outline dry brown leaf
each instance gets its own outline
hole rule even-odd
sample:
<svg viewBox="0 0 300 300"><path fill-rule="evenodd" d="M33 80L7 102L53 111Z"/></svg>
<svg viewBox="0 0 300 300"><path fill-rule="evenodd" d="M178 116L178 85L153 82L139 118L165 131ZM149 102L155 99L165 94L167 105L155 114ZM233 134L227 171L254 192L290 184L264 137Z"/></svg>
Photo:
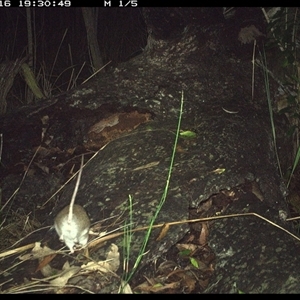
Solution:
<svg viewBox="0 0 300 300"><path fill-rule="evenodd" d="M152 286L149 286L148 283L144 282L144 283L138 286L137 286L135 290L139 290L145 292L151 292L158 293L168 289L178 289L180 286L180 282L175 282L163 285L158 283Z"/></svg>
<svg viewBox="0 0 300 300"><path fill-rule="evenodd" d="M202 227L199 239L199 242L201 246L205 245L207 242L208 235L209 229L208 231L208 226L207 222L203 222L205 223L202 223Z"/></svg>
<svg viewBox="0 0 300 300"><path fill-rule="evenodd" d="M110 270L114 272L116 272L118 270L120 263L120 255L118 250L118 246L116 244L112 244L106 258L109 262L110 266Z"/></svg>
<svg viewBox="0 0 300 300"><path fill-rule="evenodd" d="M48 264L46 265L40 269L41 272L44 277L47 278L51 277L52 278L61 272L62 271L51 267L50 264Z"/></svg>
<svg viewBox="0 0 300 300"><path fill-rule="evenodd" d="M195 235L194 234L190 234L187 239L186 242L187 243L193 243L195 239Z"/></svg>
<svg viewBox="0 0 300 300"><path fill-rule="evenodd" d="M81 266L83 270L88 271L99 271L105 273L107 273L111 271L109 262L105 261L100 261L98 262L89 262L86 264L84 264Z"/></svg>
<svg viewBox="0 0 300 300"><path fill-rule="evenodd" d="M23 261L30 260L39 259L56 253L56 251L51 249L52 248L45 247L47 246L41 247L41 242L36 242L34 247L30 253L23 255L19 256L19 259Z"/></svg>
<svg viewBox="0 0 300 300"><path fill-rule="evenodd" d="M149 291L152 292L156 292L156 293L164 291L170 289L172 290L177 289L180 287L180 282L171 282L173 283L163 284L165 285L157 284L151 287L149 287Z"/></svg>
<svg viewBox="0 0 300 300"><path fill-rule="evenodd" d="M251 187L251 191L259 200L263 202L264 201L264 197L258 184L255 180L253 183L252 181Z"/></svg>
<svg viewBox="0 0 300 300"><path fill-rule="evenodd" d="M212 197L209 198L209 199L201 203L197 209L197 213L201 214L202 213L207 211L211 208L212 204Z"/></svg>
<svg viewBox="0 0 300 300"><path fill-rule="evenodd" d="M185 153L188 151L184 149L181 145L177 145L176 150L177 153Z"/></svg>
<svg viewBox="0 0 300 300"><path fill-rule="evenodd" d="M104 130L105 127L112 127L117 124L119 123L119 119L120 113L116 113L106 118L101 120L97 123L95 124L90 128L88 133L90 134L92 132L99 133Z"/></svg>
<svg viewBox="0 0 300 300"><path fill-rule="evenodd" d="M45 258L41 260L36 270L37 273L40 269L41 270L52 261L55 256L56 258L56 254L52 254L45 257ZM43 272L44 277L45 276L49 276L49 274L45 275L44 274Z"/></svg>
<svg viewBox="0 0 300 300"><path fill-rule="evenodd" d="M97 261L91 261L86 264L81 265L82 269L89 271L100 271L105 273L110 272L115 272L118 270L120 263L120 255L118 249L118 247L114 244L112 244L105 261L101 261L95 262Z"/></svg>
<svg viewBox="0 0 300 300"><path fill-rule="evenodd" d="M49 263L56 255L55 251L45 246L41 248L41 244L40 242L36 242L34 247L31 252L31 253L20 256L20 260L32 260L37 259L39 260L39 264L35 272L41 271L42 275L45 277L53 276L53 275L58 273L58 270L52 268L49 264Z"/></svg>
<svg viewBox="0 0 300 300"><path fill-rule="evenodd" d="M124 282L122 279L121 285L119 289L119 293L126 294L133 294L132 290L129 284Z"/></svg>
<svg viewBox="0 0 300 300"><path fill-rule="evenodd" d="M177 244L176 246L179 251L190 250L192 252L196 252L194 251L198 248L197 245L191 244Z"/></svg>
<svg viewBox="0 0 300 300"><path fill-rule="evenodd" d="M185 287L187 290L187 292L192 292L195 288L196 282L195 278L190 276L190 275L186 274L188 273L186 272L180 274L182 279L182 283L181 285Z"/></svg>
<svg viewBox="0 0 300 300"><path fill-rule="evenodd" d="M163 239L166 235L169 230L170 226L169 223L167 223L163 225L157 238L156 237L156 241L159 241Z"/></svg>
<svg viewBox="0 0 300 300"><path fill-rule="evenodd" d="M243 44L247 44L251 43L259 37L262 36L266 36L258 30L254 25L251 25L243 28L242 27L238 35L238 40Z"/></svg>
<svg viewBox="0 0 300 300"><path fill-rule="evenodd" d="M74 267L70 267L60 273L58 277L50 281L50 285L57 287L64 287L67 283L70 278L79 272L81 268L80 267L72 266Z"/></svg>

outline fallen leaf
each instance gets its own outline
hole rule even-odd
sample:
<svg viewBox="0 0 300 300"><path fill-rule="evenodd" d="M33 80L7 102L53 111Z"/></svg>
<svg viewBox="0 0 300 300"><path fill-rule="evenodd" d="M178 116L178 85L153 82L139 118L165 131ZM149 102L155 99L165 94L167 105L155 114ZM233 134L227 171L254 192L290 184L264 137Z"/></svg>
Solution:
<svg viewBox="0 0 300 300"><path fill-rule="evenodd" d="M251 25L246 27L241 28L239 33L238 36L238 40L243 44L248 44L254 42L257 38L261 36L266 36L258 30L254 25Z"/></svg>
<svg viewBox="0 0 300 300"><path fill-rule="evenodd" d="M44 269L46 265L47 265L52 261L55 256L56 258L56 254L50 254L52 255L47 255L43 260L42 258L36 270L36 272L37 272ZM42 272L45 277L50 276L50 274L44 274L44 272Z"/></svg>
<svg viewBox="0 0 300 300"><path fill-rule="evenodd" d="M69 279L79 272L81 268L80 267L72 266L74 267L69 267L68 269L61 272L58 277L50 281L50 285L57 287L64 287L67 283Z"/></svg>
<svg viewBox="0 0 300 300"><path fill-rule="evenodd" d="M105 261L101 261L95 262L97 261L91 261L86 264L82 264L82 269L86 270L87 271L100 271L105 273L110 272L115 272L118 270L120 263L120 255L118 249L118 247L114 244L112 244Z"/></svg>
<svg viewBox="0 0 300 300"><path fill-rule="evenodd" d="M201 234L200 232L199 242L202 247L204 245L207 244L208 232L208 227L207 222L203 222L202 225Z"/></svg>
<svg viewBox="0 0 300 300"><path fill-rule="evenodd" d="M169 223L167 223L163 225L157 238L156 237L156 241L159 241L163 239L166 235L169 230L170 226Z"/></svg>
<svg viewBox="0 0 300 300"><path fill-rule="evenodd" d="M34 247L30 253L23 255L19 256L19 259L23 261L30 260L32 260L42 258L46 256L51 255L56 253L56 251L52 249L47 247L48 246L41 247L41 243L40 242L36 242Z"/></svg>
<svg viewBox="0 0 300 300"><path fill-rule="evenodd" d="M190 276L189 277L186 273L186 277L185 275L183 285L187 288L187 292L190 292L194 291L196 283L196 280Z"/></svg>
<svg viewBox="0 0 300 300"><path fill-rule="evenodd" d="M188 255L193 252L198 248L197 245L191 244L179 244L179 242L176 246L179 251L182 252L185 250L189 250L189 254Z"/></svg>
<svg viewBox="0 0 300 300"><path fill-rule="evenodd" d="M118 250L118 246L116 244L112 244L106 258L109 262L110 266L110 270L114 272L116 272L118 270L120 263L120 255Z"/></svg>
<svg viewBox="0 0 300 300"><path fill-rule="evenodd" d="M158 283L152 286L148 286L147 283L144 283L138 286L135 290L139 290L145 292L150 292L157 293L162 292L162 291L171 289L172 290L178 289L180 286L180 282L175 282L167 284L164 285L160 283Z"/></svg>
<svg viewBox="0 0 300 300"><path fill-rule="evenodd" d="M124 294L133 294L132 290L129 284L124 282L122 279L121 284L121 285L119 289L119 293Z"/></svg>

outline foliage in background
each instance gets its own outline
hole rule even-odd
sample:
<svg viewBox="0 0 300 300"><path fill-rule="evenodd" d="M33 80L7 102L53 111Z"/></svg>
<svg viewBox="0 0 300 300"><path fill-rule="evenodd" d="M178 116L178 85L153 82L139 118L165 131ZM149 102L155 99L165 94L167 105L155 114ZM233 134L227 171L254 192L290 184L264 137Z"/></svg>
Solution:
<svg viewBox="0 0 300 300"><path fill-rule="evenodd" d="M14 8L7 10L0 10L0 23L1 27L0 36L1 43L0 56L0 64L7 61L13 61L27 57L26 63L28 64L36 80L34 85L40 88L43 94L49 98L79 85L94 72L95 61L91 61L91 48L94 49L95 40L92 48L89 42L81 8L71 7L67 9L49 8L32 8L28 9ZM112 60L111 66L127 60L145 46L147 41L147 33L141 10L137 8L115 9L98 8L97 18L90 20L96 24L99 47L104 64ZM14 78L13 85L5 100L7 104L7 111L12 111L20 106L27 104L29 99L27 85L23 77L25 75L21 73Z"/></svg>
<svg viewBox="0 0 300 300"><path fill-rule="evenodd" d="M264 76L266 93L268 105L269 112L271 125L272 130L272 134L275 151L276 158L279 171L281 178L283 178L283 174L282 172L281 165L277 149L277 145L276 130L274 122L273 114L271 97L270 93L270 89L269 78L267 70L268 70L267 63L266 54L264 50L262 54L261 52L261 57L263 68L264 66Z"/></svg>
<svg viewBox="0 0 300 300"><path fill-rule="evenodd" d="M287 134L292 137L293 143L293 162L292 171L289 175L287 185L289 185L293 172L294 172L299 160L299 136L300 114L300 88L299 84L300 72L300 68L298 56L299 40L299 30L300 20L298 15L299 11L297 7L290 8L276 7L271 9L267 12L262 8L268 24L268 33L267 48L276 51L276 63L278 67L276 69L273 73L273 77L280 85L278 92L276 103L277 109L280 113L284 113L288 119L290 128ZM267 93L270 93L268 82L266 82ZM266 58L263 63L266 67ZM270 94L268 100L270 106Z"/></svg>

